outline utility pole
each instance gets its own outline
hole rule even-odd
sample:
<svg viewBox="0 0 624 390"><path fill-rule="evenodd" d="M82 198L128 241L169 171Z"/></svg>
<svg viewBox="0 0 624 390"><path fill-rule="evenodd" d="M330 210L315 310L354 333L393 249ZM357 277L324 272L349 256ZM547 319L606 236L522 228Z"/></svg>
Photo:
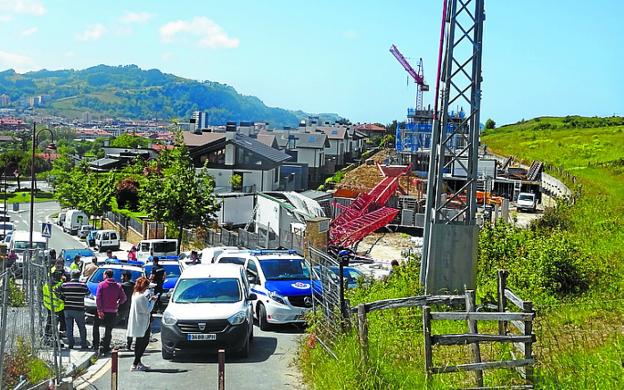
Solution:
<svg viewBox="0 0 624 390"><path fill-rule="evenodd" d="M451 292L474 288L476 273L476 257L478 238L478 227L476 223L476 198L481 90L481 69L483 22L485 18L484 0L445 0L443 9L435 106L427 188L427 203L425 215L424 243L420 277L427 293L435 293L445 290ZM452 185L447 172L457 164L466 172L465 183ZM452 117L449 108L461 105L468 106L466 114L460 113ZM438 95L442 100L438 111Z"/></svg>

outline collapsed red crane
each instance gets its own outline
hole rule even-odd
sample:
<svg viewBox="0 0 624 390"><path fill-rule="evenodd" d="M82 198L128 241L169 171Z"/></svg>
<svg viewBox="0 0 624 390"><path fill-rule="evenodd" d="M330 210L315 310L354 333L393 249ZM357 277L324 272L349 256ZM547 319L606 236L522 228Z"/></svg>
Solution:
<svg viewBox="0 0 624 390"><path fill-rule="evenodd" d="M411 165L398 169L382 169L378 164L378 167L384 176L382 180L368 193L362 193L348 206L343 208L341 214L333 220L330 225L329 236L330 245L342 247L349 247L354 245L370 234L392 222L398 213L398 209L386 207L387 202L399 187L399 178L411 170Z"/></svg>

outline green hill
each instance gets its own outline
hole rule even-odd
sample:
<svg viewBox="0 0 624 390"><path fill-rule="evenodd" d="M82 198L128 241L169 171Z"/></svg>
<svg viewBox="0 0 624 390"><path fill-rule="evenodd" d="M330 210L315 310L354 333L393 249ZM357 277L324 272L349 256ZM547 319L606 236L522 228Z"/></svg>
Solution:
<svg viewBox="0 0 624 390"><path fill-rule="evenodd" d="M210 124L222 124L230 120L266 121L276 126L296 126L299 120L311 114L300 111L291 111L279 108L267 107L258 97L241 95L232 87L221 83L208 81L201 82L163 73L156 69L144 70L135 65L115 66L98 65L84 70L64 70L52 71L44 70L19 74L12 70L0 72L0 94L8 94L13 102L26 102L30 96L45 95L49 98L42 110L68 117L77 117L86 111L115 118L144 119L155 119L188 118L193 111L201 110L209 113ZM333 121L340 118L337 114L321 114L321 120Z"/></svg>

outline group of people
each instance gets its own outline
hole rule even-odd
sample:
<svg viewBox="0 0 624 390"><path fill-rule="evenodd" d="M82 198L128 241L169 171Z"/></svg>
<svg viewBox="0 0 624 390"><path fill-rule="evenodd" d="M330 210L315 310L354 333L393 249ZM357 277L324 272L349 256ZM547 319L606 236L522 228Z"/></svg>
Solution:
<svg viewBox="0 0 624 390"><path fill-rule="evenodd" d="M143 371L149 368L140 361L150 341L151 318L163 286L165 274L164 269L159 263L158 258L154 257L152 271L149 279L143 276L139 277L136 281L132 281L132 274L128 269L121 272L121 283L115 282L113 269L105 269L104 278L98 285L95 296L96 308L93 325L93 337L92 348L102 354L108 354L111 349L112 331L115 325L127 318L126 343L127 350L131 350L133 338L135 341L132 371ZM56 259L50 271L50 283L43 286L44 305L48 312L46 335L51 338L53 330L53 318L59 321L59 333L65 333L70 350L75 347L74 324L78 327L81 349L88 349L84 298L90 294L88 287L82 280L86 280L99 268L96 259L82 267L80 256L76 256L69 268L69 275L66 274L63 259ZM100 326L104 326L104 335L100 340ZM154 283L153 294L149 287L151 283ZM108 258L112 258L111 253L107 253Z"/></svg>

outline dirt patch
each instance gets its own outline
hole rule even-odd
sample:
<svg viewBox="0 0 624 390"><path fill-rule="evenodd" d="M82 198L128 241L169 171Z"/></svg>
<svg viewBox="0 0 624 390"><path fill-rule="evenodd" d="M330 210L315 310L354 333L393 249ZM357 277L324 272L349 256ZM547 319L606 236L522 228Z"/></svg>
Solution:
<svg viewBox="0 0 624 390"><path fill-rule="evenodd" d="M382 262L389 263L393 260L401 261L405 259L401 252L415 247L415 244L409 235L404 233L373 233L362 240L358 246L358 253L373 258Z"/></svg>

